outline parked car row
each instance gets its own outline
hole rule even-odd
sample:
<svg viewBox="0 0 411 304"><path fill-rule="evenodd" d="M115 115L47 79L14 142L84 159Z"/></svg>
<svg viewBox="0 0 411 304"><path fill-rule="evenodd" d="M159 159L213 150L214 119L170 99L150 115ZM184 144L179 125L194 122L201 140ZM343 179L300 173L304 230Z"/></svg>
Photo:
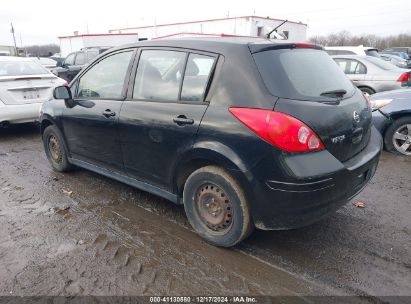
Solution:
<svg viewBox="0 0 411 304"><path fill-rule="evenodd" d="M89 48L84 48L79 51L71 53L62 61L57 63L57 67L51 71L56 75L68 81L69 82L77 75L79 71L92 61L96 57L110 48L111 47L93 47Z"/></svg>

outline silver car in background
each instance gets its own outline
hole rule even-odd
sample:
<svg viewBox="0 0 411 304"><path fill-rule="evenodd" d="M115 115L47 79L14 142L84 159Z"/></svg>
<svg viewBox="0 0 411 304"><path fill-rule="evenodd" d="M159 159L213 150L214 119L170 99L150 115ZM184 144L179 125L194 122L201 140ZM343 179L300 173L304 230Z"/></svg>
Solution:
<svg viewBox="0 0 411 304"><path fill-rule="evenodd" d="M66 81L57 77L40 64L38 60L31 58L5 56L0 58L0 127L15 123L33 122L38 120L40 108L43 102L49 100L52 96L54 88L58 86L64 85Z"/></svg>
<svg viewBox="0 0 411 304"><path fill-rule="evenodd" d="M398 56L390 54L384 53L380 53L381 58L386 61L400 68L407 69L409 68L408 63L408 61Z"/></svg>
<svg viewBox="0 0 411 304"><path fill-rule="evenodd" d="M377 92L386 91L410 87L411 85L410 71L395 66L379 58L370 56L348 55L337 55L332 57L354 84L362 91L367 94L371 95Z"/></svg>

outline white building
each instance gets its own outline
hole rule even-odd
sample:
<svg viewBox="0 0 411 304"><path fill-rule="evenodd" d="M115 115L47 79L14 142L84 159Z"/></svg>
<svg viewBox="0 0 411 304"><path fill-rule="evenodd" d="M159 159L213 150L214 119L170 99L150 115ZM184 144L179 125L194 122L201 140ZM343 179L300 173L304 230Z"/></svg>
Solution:
<svg viewBox="0 0 411 304"><path fill-rule="evenodd" d="M272 29L281 24L284 20L266 17L250 16L243 16L241 17L235 17L176 23L147 26L134 27L130 28L114 29L110 30L109 33L115 34L138 33L139 38L155 39L171 37L198 36L233 36L256 37L264 36ZM293 21L288 21L278 29L278 33L285 35L290 41L299 41L304 42L306 39L307 24Z"/></svg>
<svg viewBox="0 0 411 304"><path fill-rule="evenodd" d="M116 46L131 43L137 42L139 37L137 33L127 32L129 33L113 34L84 34L78 35L57 37L61 40L60 41L61 56L66 57L69 53L80 50L82 48L88 47L107 46Z"/></svg>

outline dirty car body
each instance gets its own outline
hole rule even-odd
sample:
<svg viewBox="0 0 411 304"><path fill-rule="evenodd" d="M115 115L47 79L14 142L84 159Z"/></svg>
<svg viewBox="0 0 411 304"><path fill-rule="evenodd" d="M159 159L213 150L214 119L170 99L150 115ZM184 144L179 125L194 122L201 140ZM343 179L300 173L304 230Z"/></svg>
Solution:
<svg viewBox="0 0 411 304"><path fill-rule="evenodd" d="M371 123L371 109L362 93L354 87L332 60L320 47L306 44L281 43L263 39L210 39L148 41L115 49L98 58L79 74L70 84L70 98L52 100L44 104L41 113L42 131L52 124L62 133L69 163L97 172L158 195L176 203L183 203L186 180L194 170L210 165L225 169L238 183L245 194L253 225L261 229L289 229L308 225L335 211L363 189L375 173L381 149L381 137ZM106 83L109 89L118 91L118 95L101 98L106 88L96 93L85 87L81 80L97 81L86 77L106 59L117 55L125 60L124 75L116 84ZM313 73L318 64L326 65L325 72ZM313 76L314 82L307 81L307 73ZM175 58L181 58L182 69L177 68L181 62ZM155 81L162 84L151 87ZM321 84L312 90L315 83ZM302 80L307 82L298 87ZM160 57L165 59L159 64Z"/></svg>

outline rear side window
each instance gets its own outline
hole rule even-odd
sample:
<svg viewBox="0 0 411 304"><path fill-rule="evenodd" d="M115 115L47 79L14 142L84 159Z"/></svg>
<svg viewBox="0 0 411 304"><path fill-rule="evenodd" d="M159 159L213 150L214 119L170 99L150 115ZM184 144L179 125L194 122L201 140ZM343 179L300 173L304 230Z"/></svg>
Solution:
<svg viewBox="0 0 411 304"><path fill-rule="evenodd" d="M121 98L125 79L130 60L133 53L132 51L118 53L105 58L93 66L80 78L78 88L78 97L83 98L81 97L100 99L117 99Z"/></svg>
<svg viewBox="0 0 411 304"><path fill-rule="evenodd" d="M141 52L136 75L133 93L133 99L137 99L161 101L177 101L179 96L180 87L183 75L183 71L186 58L186 53L177 51L153 50L145 50Z"/></svg>
<svg viewBox="0 0 411 304"><path fill-rule="evenodd" d="M348 78L333 60L325 51L310 49L281 49L279 50L271 50L253 54L256 63L265 84L272 95L279 97L302 100L325 101L336 100L326 96L321 96L322 93L335 90L345 90L349 93L354 91L354 87Z"/></svg>
<svg viewBox="0 0 411 304"><path fill-rule="evenodd" d="M181 95L181 100L186 101L202 101L211 72L214 65L215 58L209 56L194 54L190 54L188 59L184 77L183 85Z"/></svg>
<svg viewBox="0 0 411 304"><path fill-rule="evenodd" d="M346 74L366 74L366 70L367 72L365 65L356 60L348 59L335 59L336 62L344 72Z"/></svg>
<svg viewBox="0 0 411 304"><path fill-rule="evenodd" d="M71 54L69 54L65 60L64 63L67 65L74 65L75 55L77 54L73 53Z"/></svg>
<svg viewBox="0 0 411 304"><path fill-rule="evenodd" d="M84 65L85 63L85 56L84 52L78 52L75 60L75 65Z"/></svg>
<svg viewBox="0 0 411 304"><path fill-rule="evenodd" d="M92 51L87 51L87 63L90 63L93 59L99 55L99 52L96 50L90 50Z"/></svg>

